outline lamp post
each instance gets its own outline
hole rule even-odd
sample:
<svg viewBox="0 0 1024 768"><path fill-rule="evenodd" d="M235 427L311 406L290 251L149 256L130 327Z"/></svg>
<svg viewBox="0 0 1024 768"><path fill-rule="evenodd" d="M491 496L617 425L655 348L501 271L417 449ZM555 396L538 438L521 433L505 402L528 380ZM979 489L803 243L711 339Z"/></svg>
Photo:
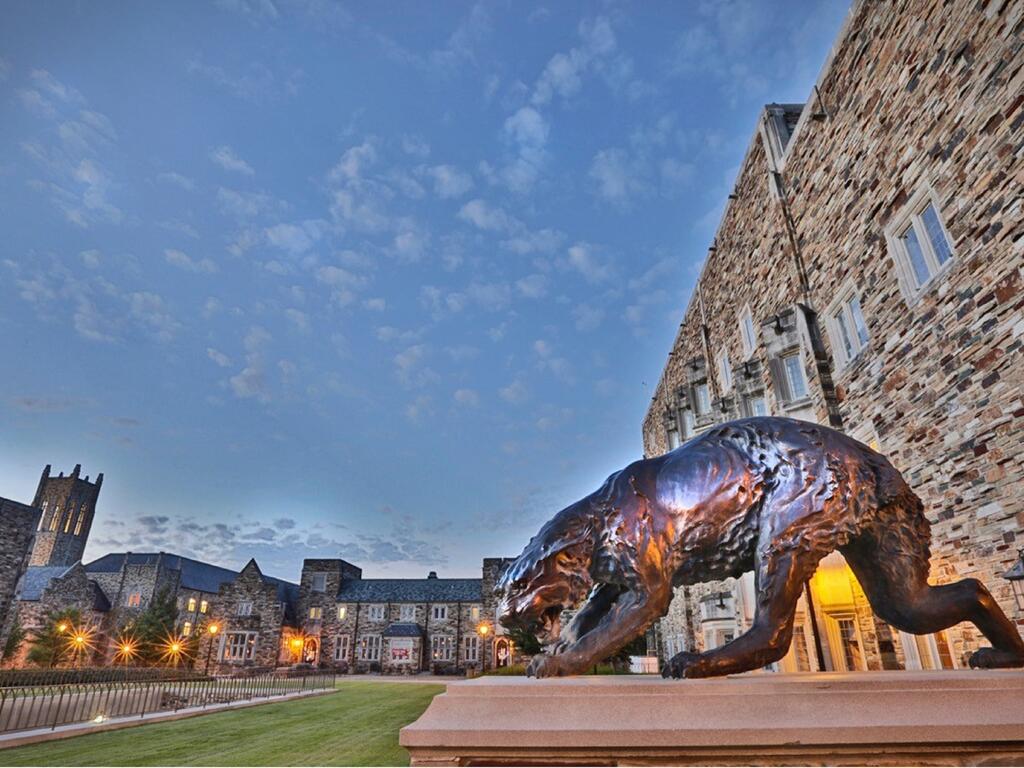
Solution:
<svg viewBox="0 0 1024 768"><path fill-rule="evenodd" d="M214 637L219 632L219 626L215 623L211 623L206 628L206 632L208 636L208 650L206 656L204 670L204 675L208 675Z"/></svg>
<svg viewBox="0 0 1024 768"><path fill-rule="evenodd" d="M484 668L486 659L485 646L486 640L490 633L491 629L488 623L484 621L479 623L476 628L476 632L479 638L480 647L479 650L479 655L481 670Z"/></svg>

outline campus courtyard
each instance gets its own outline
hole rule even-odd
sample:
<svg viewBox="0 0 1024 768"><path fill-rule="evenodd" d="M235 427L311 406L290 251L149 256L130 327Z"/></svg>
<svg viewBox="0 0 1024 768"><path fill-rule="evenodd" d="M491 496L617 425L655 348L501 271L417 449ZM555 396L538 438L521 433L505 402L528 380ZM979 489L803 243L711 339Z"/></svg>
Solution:
<svg viewBox="0 0 1024 768"><path fill-rule="evenodd" d="M228 766L344 765L349 766L389 766L409 764L408 754L398 744L399 729L416 719L445 687L435 683L423 683L345 680L338 682L336 692L297 701L284 702L89 735L62 740L0 750L0 766L159 766L163 765Z"/></svg>

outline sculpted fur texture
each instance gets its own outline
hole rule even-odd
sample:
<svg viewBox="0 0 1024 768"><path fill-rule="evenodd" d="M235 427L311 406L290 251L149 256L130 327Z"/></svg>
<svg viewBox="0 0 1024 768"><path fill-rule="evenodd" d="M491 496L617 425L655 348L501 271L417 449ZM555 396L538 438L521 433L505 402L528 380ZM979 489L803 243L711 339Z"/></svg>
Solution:
<svg viewBox="0 0 1024 768"><path fill-rule="evenodd" d="M619 650L667 612L674 586L735 577L752 570L755 574L757 601L752 627L736 639L705 653L681 652L667 663L662 674L674 677L701 677L730 674L758 668L784 657L790 643L796 604L804 584L824 556L837 549L843 553L878 616L896 628L916 634L932 633L964 621L972 621L993 644L972 654L970 665L984 667L1024 666L1024 641L983 585L973 578L941 586L928 585L930 528L919 498L885 457L840 432L819 425L781 418L750 418L719 425L664 456L636 462L613 474L596 492L562 510L540 530L505 573L497 588L503 600L502 624L537 633L547 651L533 659L527 673L540 677L579 674ZM567 627L560 627L562 611L584 602Z"/></svg>

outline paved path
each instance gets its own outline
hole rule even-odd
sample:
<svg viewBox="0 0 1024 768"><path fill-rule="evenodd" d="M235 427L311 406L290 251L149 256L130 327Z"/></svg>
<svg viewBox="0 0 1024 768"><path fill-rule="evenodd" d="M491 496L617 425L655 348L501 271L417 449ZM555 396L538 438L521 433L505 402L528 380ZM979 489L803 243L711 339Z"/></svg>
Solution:
<svg viewBox="0 0 1024 768"><path fill-rule="evenodd" d="M427 672L415 675L397 675L363 674L339 675L338 681L378 682L385 683L408 683L431 684L444 684L469 679L463 676L450 676L434 675Z"/></svg>

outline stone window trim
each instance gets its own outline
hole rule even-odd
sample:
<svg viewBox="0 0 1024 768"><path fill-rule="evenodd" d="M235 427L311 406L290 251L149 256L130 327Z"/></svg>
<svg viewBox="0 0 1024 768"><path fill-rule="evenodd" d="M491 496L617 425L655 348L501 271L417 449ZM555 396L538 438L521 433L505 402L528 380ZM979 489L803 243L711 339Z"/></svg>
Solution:
<svg viewBox="0 0 1024 768"><path fill-rule="evenodd" d="M733 389L733 385L732 368L728 349L722 348L716 357L718 377L722 395L729 394Z"/></svg>
<svg viewBox="0 0 1024 768"><path fill-rule="evenodd" d="M311 591L316 592L326 592L327 586L327 578L328 574L325 572L315 572L311 574Z"/></svg>
<svg viewBox="0 0 1024 768"><path fill-rule="evenodd" d="M455 638L450 635L435 634L431 636L431 661L454 661Z"/></svg>
<svg viewBox="0 0 1024 768"><path fill-rule="evenodd" d="M134 608L141 607L142 600L142 596L140 592L133 592L128 594L126 599L125 606Z"/></svg>
<svg viewBox="0 0 1024 768"><path fill-rule="evenodd" d="M784 411L790 411L805 407L811 403L811 395L804 362L803 348L798 345L785 348L776 356L769 360L769 367L776 398ZM800 382L793 379L794 371L801 376Z"/></svg>
<svg viewBox="0 0 1024 768"><path fill-rule="evenodd" d="M188 621L184 621L182 629L182 636L187 637L191 636L193 627L192 622Z"/></svg>
<svg viewBox="0 0 1024 768"><path fill-rule="evenodd" d="M445 604L437 604L432 606L432 619L436 621L442 621L447 619L448 613L448 606Z"/></svg>
<svg viewBox="0 0 1024 768"><path fill-rule="evenodd" d="M890 256L895 266L899 287L908 306L914 307L923 296L934 288L956 260L956 253L946 225L938 195L930 184L924 183L914 192L900 210L885 227L884 234ZM948 257L941 261L936 252L921 216L930 206L935 212L941 236L945 238L945 245L949 252ZM904 241L904 235L910 231L914 232L929 274L926 280L920 281L916 274Z"/></svg>
<svg viewBox="0 0 1024 768"><path fill-rule="evenodd" d="M833 671L866 671L865 645L857 615L854 611L830 611L825 613L826 636L828 643L828 651L832 658Z"/></svg>
<svg viewBox="0 0 1024 768"><path fill-rule="evenodd" d="M222 641L221 660L230 663L243 663L255 659L255 650L258 638L258 633L254 631L237 631L225 633Z"/></svg>
<svg viewBox="0 0 1024 768"><path fill-rule="evenodd" d="M347 661L350 655L351 635L347 634L339 634L334 637L334 661Z"/></svg>
<svg viewBox="0 0 1024 768"><path fill-rule="evenodd" d="M848 371L861 357L870 346L871 336L863 310L860 293L852 279L845 282L824 314L825 325L832 348L836 374Z"/></svg>
<svg viewBox="0 0 1024 768"><path fill-rule="evenodd" d="M416 608L415 604L402 604L399 608L399 620L405 622L411 622L415 621L416 613Z"/></svg>
<svg viewBox="0 0 1024 768"><path fill-rule="evenodd" d="M466 663L477 663L480 659L480 639L476 634L466 635L463 639L463 658Z"/></svg>
<svg viewBox="0 0 1024 768"><path fill-rule="evenodd" d="M187 601L187 611L191 613L195 613L197 609L197 601L195 597L189 597Z"/></svg>
<svg viewBox="0 0 1024 768"><path fill-rule="evenodd" d="M313 606L309 608L308 617L311 621L318 621L322 620L323 612L322 607L318 606Z"/></svg>
<svg viewBox="0 0 1024 768"><path fill-rule="evenodd" d="M371 604L367 606L367 619L373 621L385 620L385 604Z"/></svg>
<svg viewBox="0 0 1024 768"><path fill-rule="evenodd" d="M199 613L205 614L208 612L209 604L207 600L201 600L199 604Z"/></svg>
<svg viewBox="0 0 1024 768"><path fill-rule="evenodd" d="M253 605L252 601L247 600L243 601L239 601L236 605L235 610L235 616L241 617L250 616L252 613Z"/></svg>
<svg viewBox="0 0 1024 768"><path fill-rule="evenodd" d="M369 634L360 636L357 646L357 657L359 661L364 661L379 662L381 657L382 643L382 634Z"/></svg>

